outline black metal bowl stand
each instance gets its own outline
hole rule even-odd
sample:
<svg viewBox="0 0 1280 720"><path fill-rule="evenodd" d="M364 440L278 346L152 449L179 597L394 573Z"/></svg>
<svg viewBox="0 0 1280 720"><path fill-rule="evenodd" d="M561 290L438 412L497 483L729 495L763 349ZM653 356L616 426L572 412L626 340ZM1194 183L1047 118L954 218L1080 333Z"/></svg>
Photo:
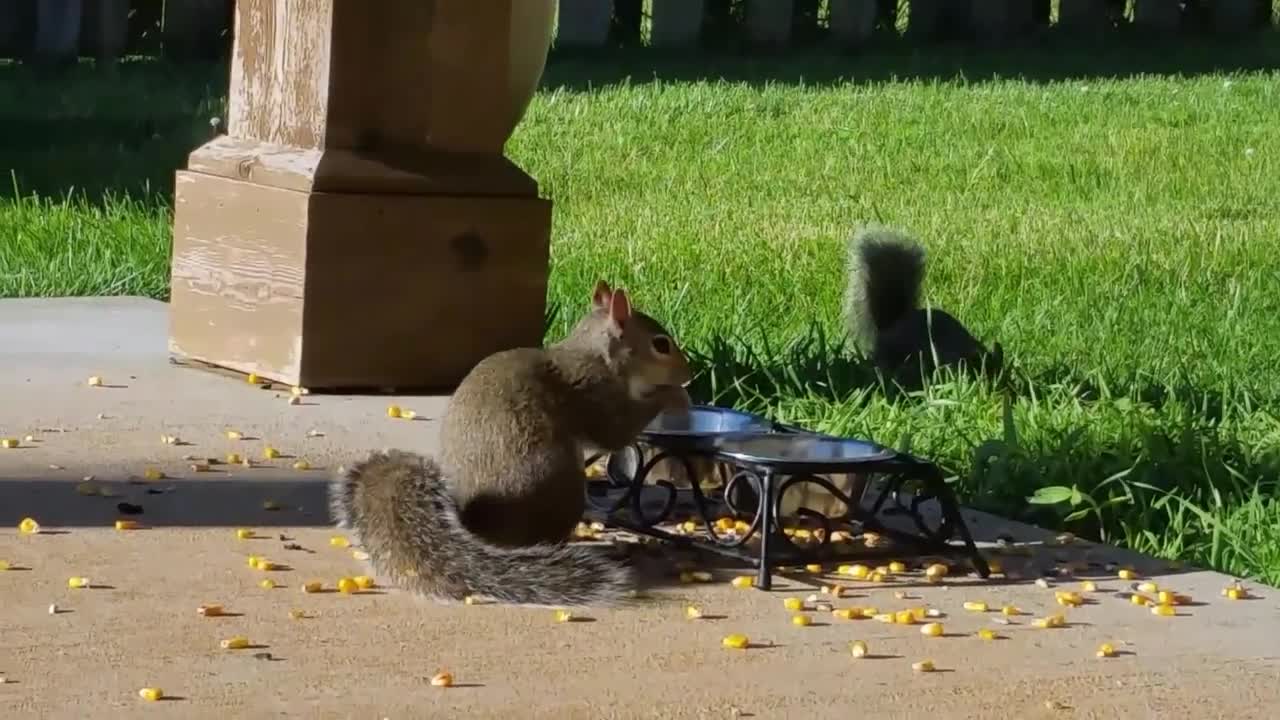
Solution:
<svg viewBox="0 0 1280 720"><path fill-rule="evenodd" d="M807 461L746 458L717 449L715 433L696 436L645 432L627 449L610 455L604 478L587 481L588 513L607 525L743 561L758 569L757 588L769 591L774 568L801 564L929 556L967 559L979 576L987 578L990 571L962 517L954 494L934 464L889 449L872 459L821 460ZM835 518L801 506L795 514L822 528L812 543L798 543L785 531L780 520L781 500L788 491L806 483L816 484L839 499L848 510ZM733 474L718 492L703 491L695 460L724 463ZM666 459L682 464L690 487L682 491L668 478L649 478L651 472ZM860 497L851 497L825 477L839 474L858 475L868 480ZM680 507L705 535L676 534L657 527L681 518ZM745 533L726 533L717 528L716 518L726 516L752 519ZM842 530L858 540L868 531L888 539L889 543L832 542L834 531ZM774 432L811 437L827 437L789 426L773 424ZM931 523L921 509L932 500L938 502L937 522ZM646 509L645 497L662 492L661 504L656 512ZM897 516L910 520L889 525L881 519ZM759 532L758 553L746 545ZM588 467L603 457L599 454L587 460ZM653 455L642 463L646 447ZM624 461L630 454L636 462Z"/></svg>

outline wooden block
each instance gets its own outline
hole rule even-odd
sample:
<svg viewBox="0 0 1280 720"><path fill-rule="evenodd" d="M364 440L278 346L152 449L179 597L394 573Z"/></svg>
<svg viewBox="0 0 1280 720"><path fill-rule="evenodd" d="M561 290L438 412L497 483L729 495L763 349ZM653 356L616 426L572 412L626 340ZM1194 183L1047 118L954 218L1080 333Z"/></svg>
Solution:
<svg viewBox="0 0 1280 720"><path fill-rule="evenodd" d="M650 44L652 48L677 50L694 48L698 45L706 11L705 0L652 0L650 36Z"/></svg>
<svg viewBox="0 0 1280 720"><path fill-rule="evenodd" d="M878 0L829 0L829 27L834 41L842 48L853 49L862 47L871 39L879 22L881 9Z"/></svg>
<svg viewBox="0 0 1280 720"><path fill-rule="evenodd" d="M317 389L442 388L454 386L483 356L512 347L541 345L544 330L551 203L535 197L496 198L364 193L310 193L184 171L177 174L171 304L170 352L183 357L293 385Z"/></svg>
<svg viewBox="0 0 1280 720"><path fill-rule="evenodd" d="M577 48L602 48L608 42L613 11L613 0L560 0L555 41L556 47Z"/></svg>
<svg viewBox="0 0 1280 720"><path fill-rule="evenodd" d="M129 0L84 0L80 44L82 51L100 61L113 62L124 52L128 36L130 4Z"/></svg>
<svg viewBox="0 0 1280 720"><path fill-rule="evenodd" d="M759 49L779 50L787 47L791 41L795 11L794 0L746 0L746 17L745 30L748 44Z"/></svg>

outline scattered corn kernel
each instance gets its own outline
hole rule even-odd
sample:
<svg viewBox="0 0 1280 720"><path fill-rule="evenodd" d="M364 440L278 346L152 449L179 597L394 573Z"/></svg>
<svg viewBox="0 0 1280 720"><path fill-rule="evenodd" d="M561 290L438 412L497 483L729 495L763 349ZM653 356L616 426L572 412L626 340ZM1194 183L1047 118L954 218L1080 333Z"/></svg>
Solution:
<svg viewBox="0 0 1280 720"><path fill-rule="evenodd" d="M856 608L844 608L832 610L832 615L837 618L844 620L851 620L861 617L860 609Z"/></svg>
<svg viewBox="0 0 1280 720"><path fill-rule="evenodd" d="M134 520L123 519L115 521L115 529L120 531L135 530L139 528L139 523Z"/></svg>
<svg viewBox="0 0 1280 720"><path fill-rule="evenodd" d="M804 567L806 571L812 574L820 574L824 571L822 565L818 564L809 564Z"/></svg>
<svg viewBox="0 0 1280 720"><path fill-rule="evenodd" d="M329 539L329 544L334 547L343 548L347 548L351 545L349 539L343 536L334 536Z"/></svg>
<svg viewBox="0 0 1280 720"><path fill-rule="evenodd" d="M1056 600L1059 605L1064 606L1077 607L1083 604L1083 598L1080 594L1075 592L1060 591L1054 594Z"/></svg>
<svg viewBox="0 0 1280 720"><path fill-rule="evenodd" d="M865 608L861 608L861 613L864 618L870 619L874 618L880 614L878 609L874 607L867 607Z"/></svg>
<svg viewBox="0 0 1280 720"><path fill-rule="evenodd" d="M18 526L19 531L23 534L37 534L40 532L41 528L38 522L32 518L27 517L20 522Z"/></svg>
<svg viewBox="0 0 1280 720"><path fill-rule="evenodd" d="M288 613L290 619L298 620L299 619L305 619L307 616L305 611L298 609L291 609Z"/></svg>
<svg viewBox="0 0 1280 720"><path fill-rule="evenodd" d="M301 587L304 593L319 593L323 588L323 583L316 581L312 581L303 584Z"/></svg>
<svg viewBox="0 0 1280 720"><path fill-rule="evenodd" d="M376 585L375 580L369 576L362 575L352 578L359 589L373 589Z"/></svg>
<svg viewBox="0 0 1280 720"><path fill-rule="evenodd" d="M163 690L159 688L153 688L149 687L138 690L139 696L144 700L152 702L161 700L164 696Z"/></svg>
<svg viewBox="0 0 1280 720"><path fill-rule="evenodd" d="M1006 616L1013 616L1020 615L1021 613L1020 609L1013 605L1006 605L1001 608L1001 613Z"/></svg>
<svg viewBox="0 0 1280 720"><path fill-rule="evenodd" d="M812 621L809 615L799 613L792 616L791 620L792 624L801 627L810 625Z"/></svg>
<svg viewBox="0 0 1280 720"><path fill-rule="evenodd" d="M940 618L944 616L943 612L936 608L927 608L926 613L927 617L936 618Z"/></svg>
<svg viewBox="0 0 1280 720"><path fill-rule="evenodd" d="M243 462L243 458L239 454L235 453L228 453L225 457L225 462L228 464L240 464Z"/></svg>
<svg viewBox="0 0 1280 720"><path fill-rule="evenodd" d="M244 649L249 647L250 643L248 638L244 636L235 636L221 641L220 646L223 649L229 649L233 650L238 649Z"/></svg>
<svg viewBox="0 0 1280 720"><path fill-rule="evenodd" d="M942 623L932 622L924 624L921 628L921 633L926 636L931 637L939 637L943 635L944 631Z"/></svg>
<svg viewBox="0 0 1280 720"><path fill-rule="evenodd" d="M927 577L945 577L949 572L949 568L945 565L940 563L936 563L931 565L927 568L925 573Z"/></svg>
<svg viewBox="0 0 1280 720"><path fill-rule="evenodd" d="M978 638L988 641L994 640L997 638L997 634L993 630L986 628L978 630Z"/></svg>
<svg viewBox="0 0 1280 720"><path fill-rule="evenodd" d="M411 420L416 419L417 415L416 411L408 409L403 409L401 413L401 418L404 419Z"/></svg>
<svg viewBox="0 0 1280 720"><path fill-rule="evenodd" d="M813 532L805 528L795 528L792 534L793 537L800 540L809 540L813 538Z"/></svg>
<svg viewBox="0 0 1280 720"><path fill-rule="evenodd" d="M1134 593L1130 595L1130 600L1132 604L1142 606L1152 605L1152 599L1138 593Z"/></svg>
<svg viewBox="0 0 1280 720"><path fill-rule="evenodd" d="M704 614L700 607L694 605L690 605L685 608L685 617L692 620L701 619L704 615Z"/></svg>
<svg viewBox="0 0 1280 720"><path fill-rule="evenodd" d="M453 675L447 672L441 672L433 676L430 680L431 685L437 687L451 687L454 683Z"/></svg>
<svg viewBox="0 0 1280 720"><path fill-rule="evenodd" d="M877 571L873 571L867 578L868 581L875 583L881 583L886 581L887 577L884 573Z"/></svg>
<svg viewBox="0 0 1280 720"><path fill-rule="evenodd" d="M277 583L273 580L269 578L265 578L259 582L259 586L263 589L269 590L277 588Z"/></svg>
<svg viewBox="0 0 1280 720"><path fill-rule="evenodd" d="M893 621L897 624L911 625L916 623L916 618L914 614L911 610L901 610L894 613L895 620Z"/></svg>
<svg viewBox="0 0 1280 720"><path fill-rule="evenodd" d="M9 562L4 560L0 560L0 572L8 571L12 566Z"/></svg>
<svg viewBox="0 0 1280 720"><path fill-rule="evenodd" d="M917 622L923 622L926 617L928 617L928 609L924 607L916 607L909 610L914 621Z"/></svg>
<svg viewBox="0 0 1280 720"><path fill-rule="evenodd" d="M197 607L197 614L206 617L213 617L220 616L224 614L223 606L218 604L203 604Z"/></svg>
<svg viewBox="0 0 1280 720"><path fill-rule="evenodd" d="M1097 585L1092 581L1084 581L1081 586L1083 591L1092 593L1097 591Z"/></svg>
<svg viewBox="0 0 1280 720"><path fill-rule="evenodd" d="M262 449L262 454L265 459L269 460L278 458L280 454L278 450L271 446L267 446Z"/></svg>
<svg viewBox="0 0 1280 720"><path fill-rule="evenodd" d="M246 381L250 384L261 384L261 379L257 374L253 373L249 373L246 377Z"/></svg>
<svg viewBox="0 0 1280 720"><path fill-rule="evenodd" d="M227 430L225 433L226 438L229 440L239 440L243 439L243 435L240 431L234 430Z"/></svg>
<svg viewBox="0 0 1280 720"><path fill-rule="evenodd" d="M1153 582L1147 581L1139 584L1137 588L1139 592L1147 593L1150 594L1159 592L1159 588L1157 584Z"/></svg>
<svg viewBox="0 0 1280 720"><path fill-rule="evenodd" d="M865 658L868 654L868 648L865 642L860 640L856 640L851 643L850 649L852 657L860 659Z"/></svg>
<svg viewBox="0 0 1280 720"><path fill-rule="evenodd" d="M691 534L696 533L698 528L697 523L691 520L687 520L680 526L685 533Z"/></svg>
<svg viewBox="0 0 1280 720"><path fill-rule="evenodd" d="M253 529L247 528L240 528L236 530L236 535L238 539L250 539L255 537L255 533Z"/></svg>
<svg viewBox="0 0 1280 720"><path fill-rule="evenodd" d="M916 672L932 672L936 669L934 663L930 660L922 660L912 664L912 670Z"/></svg>
<svg viewBox="0 0 1280 720"><path fill-rule="evenodd" d="M145 480L154 481L164 479L165 475L161 469L150 467L144 470L143 476Z"/></svg>
<svg viewBox="0 0 1280 720"><path fill-rule="evenodd" d="M311 469L309 462L305 460L298 460L292 464L293 469L300 471L306 471Z"/></svg>
<svg viewBox="0 0 1280 720"><path fill-rule="evenodd" d="M370 555L366 552L362 550L356 549L351 552L353 559L360 561L366 561L370 559Z"/></svg>
<svg viewBox="0 0 1280 720"><path fill-rule="evenodd" d="M86 588L90 586L89 578L77 576L73 576L68 579L68 587L70 588L77 589Z"/></svg>
<svg viewBox="0 0 1280 720"><path fill-rule="evenodd" d="M359 585L353 578L347 577L343 577L337 582L337 587L340 592L349 594L355 592L359 589Z"/></svg>
<svg viewBox="0 0 1280 720"><path fill-rule="evenodd" d="M92 376L87 379L87 384L92 387L99 387L103 385L103 379L99 376Z"/></svg>
<svg viewBox="0 0 1280 720"><path fill-rule="evenodd" d="M896 574L906 573L907 569L905 563L898 561L893 561L889 563L888 568L889 572Z"/></svg>
<svg viewBox="0 0 1280 720"><path fill-rule="evenodd" d="M1176 615L1176 608L1171 605L1166 605L1159 604L1151 606L1151 611L1154 615L1170 617Z"/></svg>
<svg viewBox="0 0 1280 720"><path fill-rule="evenodd" d="M1173 592L1165 590L1162 590L1157 593L1157 603L1161 605L1176 605L1179 597Z"/></svg>
<svg viewBox="0 0 1280 720"><path fill-rule="evenodd" d="M573 614L567 610L556 610L554 617L556 622L564 623L572 621L574 618Z"/></svg>
<svg viewBox="0 0 1280 720"><path fill-rule="evenodd" d="M1096 652L1096 656L1100 658L1110 658L1115 656L1115 649L1113 645L1109 643L1102 643Z"/></svg>
<svg viewBox="0 0 1280 720"><path fill-rule="evenodd" d="M1048 580L1042 577L1037 579L1034 584L1038 587L1044 589L1049 589L1050 585Z"/></svg>
<svg viewBox="0 0 1280 720"><path fill-rule="evenodd" d="M732 579L731 584L733 587L741 589L753 587L755 582L754 578L750 576L738 576Z"/></svg>
<svg viewBox="0 0 1280 720"><path fill-rule="evenodd" d="M907 599L907 593L904 591L894 591L894 598L898 600L903 600Z"/></svg>
<svg viewBox="0 0 1280 720"><path fill-rule="evenodd" d="M1233 587L1225 589L1225 596L1230 600L1239 600L1248 596L1248 591L1242 587Z"/></svg>
<svg viewBox="0 0 1280 720"><path fill-rule="evenodd" d="M867 566L859 564L841 566L838 570L840 574L847 575L857 579L865 579L870 575L870 570Z"/></svg>
<svg viewBox="0 0 1280 720"><path fill-rule="evenodd" d="M784 599L784 608L790 611L798 611L803 609L804 603L800 598L790 597Z"/></svg>
<svg viewBox="0 0 1280 720"><path fill-rule="evenodd" d="M1124 568L1126 569L1120 569L1117 574L1118 578L1124 580L1133 580L1137 578L1137 573L1131 569Z"/></svg>
<svg viewBox="0 0 1280 720"><path fill-rule="evenodd" d="M732 634L722 638L722 645L727 648L734 649L746 649L749 644L749 640L747 636L742 634Z"/></svg>
<svg viewBox="0 0 1280 720"><path fill-rule="evenodd" d="M386 411L388 418L401 418L403 414L402 408L397 405L389 405Z"/></svg>
<svg viewBox="0 0 1280 720"><path fill-rule="evenodd" d="M14 449L20 446L19 440L15 438L4 438L0 440L0 447L7 449Z"/></svg>
<svg viewBox="0 0 1280 720"><path fill-rule="evenodd" d="M963 605L964 609L968 611L983 613L988 611L988 604L985 602L965 602Z"/></svg>
<svg viewBox="0 0 1280 720"><path fill-rule="evenodd" d="M60 612L60 608L55 604L50 604L48 607L48 614L52 615L56 615Z"/></svg>

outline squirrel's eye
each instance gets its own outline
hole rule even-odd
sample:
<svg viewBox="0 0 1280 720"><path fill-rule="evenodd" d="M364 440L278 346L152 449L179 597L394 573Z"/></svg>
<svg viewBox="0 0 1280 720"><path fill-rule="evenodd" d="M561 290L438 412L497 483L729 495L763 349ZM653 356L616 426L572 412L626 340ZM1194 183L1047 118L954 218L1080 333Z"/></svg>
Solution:
<svg viewBox="0 0 1280 720"><path fill-rule="evenodd" d="M657 336L652 339L652 347L655 352L661 355L667 355L671 353L672 348L670 339L664 336Z"/></svg>

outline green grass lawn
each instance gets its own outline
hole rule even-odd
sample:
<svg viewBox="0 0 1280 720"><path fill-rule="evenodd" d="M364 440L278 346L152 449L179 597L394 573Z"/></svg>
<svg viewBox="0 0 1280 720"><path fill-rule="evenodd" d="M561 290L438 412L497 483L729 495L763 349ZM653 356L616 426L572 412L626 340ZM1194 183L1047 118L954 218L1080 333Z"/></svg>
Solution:
<svg viewBox="0 0 1280 720"><path fill-rule="evenodd" d="M551 335L561 334L599 276L630 288L639 306L664 320L698 358L700 399L743 407L827 431L863 435L937 459L951 472L969 504L1280 585L1280 198L1280 70L1280 53L1269 40L1257 47L1181 50L1176 56L1135 51L990 56L894 54L861 60L811 56L785 60L557 60L509 149L555 202L551 301L561 309ZM0 296L127 293L166 297L172 174L222 111L223 73L136 64L108 84L86 70L54 82L0 66L0 169L12 169L16 185L0 196ZM927 298L959 315L982 337L1001 340L1013 366L1002 384L980 384L944 376L916 395L888 392L859 358L843 349L840 314L845 241L856 224L873 219L916 234L930 250ZM1027 503L1036 492L1058 504Z"/></svg>

